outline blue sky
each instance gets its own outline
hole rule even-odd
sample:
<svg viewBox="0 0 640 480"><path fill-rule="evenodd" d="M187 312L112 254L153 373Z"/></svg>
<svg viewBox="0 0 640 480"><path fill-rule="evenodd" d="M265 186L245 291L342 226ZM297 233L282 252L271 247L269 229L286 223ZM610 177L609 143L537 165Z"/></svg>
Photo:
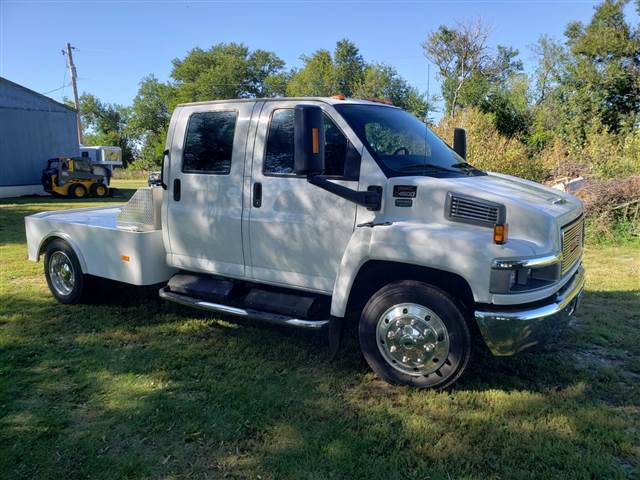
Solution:
<svg viewBox="0 0 640 480"><path fill-rule="evenodd" d="M41 93L56 89L69 81L61 50L68 40L78 48L74 55L78 71L80 91L91 92L106 101L129 104L136 93L139 79L152 73L162 80L168 80L173 58L182 57L193 47L207 48L218 42L243 42L250 47L273 50L291 66L301 66L300 56L321 48L332 49L338 39L346 37L357 43L366 60L390 64L415 86L426 92L428 64L419 46L427 34L442 24L452 24L458 20L480 18L492 28L491 45L503 44L517 47L529 68L533 57L529 48L543 33L561 39L566 24L572 20L588 21L596 1L471 1L331 1L263 1L243 2L217 1L34 1L0 0L0 75ZM437 73L432 66L430 85L431 93L439 92ZM63 95L71 96L70 86L47 94L58 101ZM627 10L635 23L638 19L631 4Z"/></svg>

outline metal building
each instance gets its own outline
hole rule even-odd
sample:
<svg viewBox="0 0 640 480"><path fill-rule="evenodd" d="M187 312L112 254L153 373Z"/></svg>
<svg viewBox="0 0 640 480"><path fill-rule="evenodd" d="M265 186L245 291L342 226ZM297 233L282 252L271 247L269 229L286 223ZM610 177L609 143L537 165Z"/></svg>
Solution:
<svg viewBox="0 0 640 480"><path fill-rule="evenodd" d="M61 156L78 156L80 151L76 125L77 114L76 110L45 96L8 80L0 76L0 198L32 194L44 194L41 184L41 173L48 159Z"/></svg>

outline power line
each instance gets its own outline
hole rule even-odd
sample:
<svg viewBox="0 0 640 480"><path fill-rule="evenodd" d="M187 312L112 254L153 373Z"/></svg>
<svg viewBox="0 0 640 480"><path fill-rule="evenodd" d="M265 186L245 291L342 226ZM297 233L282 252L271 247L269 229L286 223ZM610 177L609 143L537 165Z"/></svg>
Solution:
<svg viewBox="0 0 640 480"><path fill-rule="evenodd" d="M63 84L62 86L55 89L44 92L39 92L43 95L47 95L47 94L55 92L63 89L70 85L71 84Z"/></svg>
<svg viewBox="0 0 640 480"><path fill-rule="evenodd" d="M69 86L66 83L67 70L66 65L66 61L63 75L63 80L62 84L63 84L61 95L61 101L65 100L64 99L64 95L65 91L64 92L65 86L65 85Z"/></svg>

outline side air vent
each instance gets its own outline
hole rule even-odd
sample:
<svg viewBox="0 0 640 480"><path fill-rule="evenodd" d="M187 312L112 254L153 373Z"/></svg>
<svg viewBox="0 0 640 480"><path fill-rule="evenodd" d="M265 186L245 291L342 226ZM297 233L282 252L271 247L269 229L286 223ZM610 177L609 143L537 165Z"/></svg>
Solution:
<svg viewBox="0 0 640 480"><path fill-rule="evenodd" d="M506 210L504 205L473 197L458 193L448 192L445 210L445 217L451 221L467 223L483 226L492 227L497 224L504 224L506 220Z"/></svg>

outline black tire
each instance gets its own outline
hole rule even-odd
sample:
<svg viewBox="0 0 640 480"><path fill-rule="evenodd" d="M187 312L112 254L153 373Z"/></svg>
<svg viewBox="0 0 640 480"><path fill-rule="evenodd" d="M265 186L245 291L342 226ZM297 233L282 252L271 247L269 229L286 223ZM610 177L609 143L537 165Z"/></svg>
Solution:
<svg viewBox="0 0 640 480"><path fill-rule="evenodd" d="M100 198L108 195L108 189L102 182L98 182L91 185L90 189L90 193L92 196Z"/></svg>
<svg viewBox="0 0 640 480"><path fill-rule="evenodd" d="M85 290L86 280L85 276L82 272L80 264L75 253L68 243L60 239L56 239L49 243L45 249L44 266L44 271L48 286L52 294L60 303L67 304L74 304L81 303L85 296ZM62 258L66 257L69 261L69 267L73 276L73 284L69 291L64 291L60 286L60 280L56 279L51 267L52 259L54 262L56 258Z"/></svg>
<svg viewBox="0 0 640 480"><path fill-rule="evenodd" d="M456 304L455 300L442 290L422 282L405 280L392 283L377 291L369 300L363 309L359 323L359 336L361 349L368 364L379 377L389 383L420 388L441 389L449 387L461 376L467 365L471 352L471 342L469 329L462 312ZM445 325L448 336L448 350L443 359L431 358L439 365L433 373L429 369L437 366L427 367L427 360L423 360L426 375L421 372L408 374L398 368L409 369L406 366L387 360L382 352L385 348L383 336L378 337L378 324L382 322L389 323L388 318L382 318L392 307L404 304L415 304L432 311L438 318L439 326ZM432 343L423 347L430 348L434 346ZM402 310L402 314L407 314L407 310ZM439 335L437 341L442 340Z"/></svg>
<svg viewBox="0 0 640 480"><path fill-rule="evenodd" d="M68 193L71 198L83 198L87 196L87 190L86 188L83 184L77 183L69 187Z"/></svg>

